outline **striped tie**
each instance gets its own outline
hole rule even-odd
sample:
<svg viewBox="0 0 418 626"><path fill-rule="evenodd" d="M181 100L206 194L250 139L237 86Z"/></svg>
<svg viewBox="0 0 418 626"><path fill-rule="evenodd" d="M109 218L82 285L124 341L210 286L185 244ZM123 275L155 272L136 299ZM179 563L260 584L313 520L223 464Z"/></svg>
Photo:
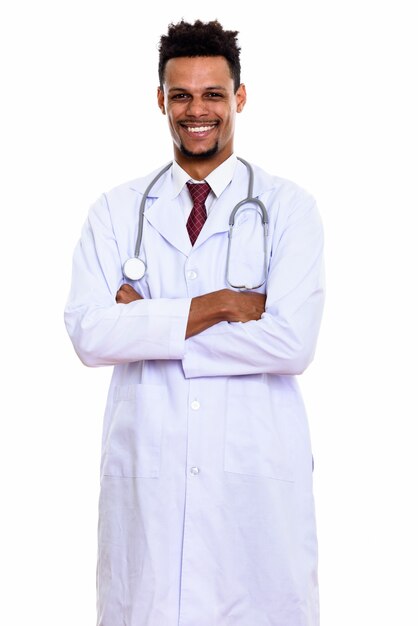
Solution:
<svg viewBox="0 0 418 626"><path fill-rule="evenodd" d="M205 205L205 202L210 191L210 187L208 183L205 182L201 183L186 183L193 201L193 206L186 225L192 245L194 244L206 220L207 216Z"/></svg>

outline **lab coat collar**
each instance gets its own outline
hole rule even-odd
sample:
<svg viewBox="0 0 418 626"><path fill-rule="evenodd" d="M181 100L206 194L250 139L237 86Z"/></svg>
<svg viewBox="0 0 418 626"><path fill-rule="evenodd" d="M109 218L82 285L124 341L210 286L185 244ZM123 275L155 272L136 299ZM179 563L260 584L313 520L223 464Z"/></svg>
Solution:
<svg viewBox="0 0 418 626"><path fill-rule="evenodd" d="M272 188L277 179L258 167L253 165L255 174L254 183L254 197L258 197L262 193ZM145 177L139 178L134 180L129 183L129 187L133 190L142 195L157 173L162 170L164 166L160 166ZM166 180L171 178L171 170L168 170L157 183L153 186L148 195L149 198L156 198L160 196ZM246 178L247 183L241 193L243 198L248 186L248 175L246 166L238 160L233 154L230 158L236 160L234 165L236 172L241 172ZM213 189L218 198L221 190L215 185ZM173 198L181 191L172 187ZM209 174L208 180L213 175Z"/></svg>
<svg viewBox="0 0 418 626"><path fill-rule="evenodd" d="M171 168L159 179L149 192L148 197L155 199L151 206L146 207L144 215L148 222L171 244L186 256L216 233L229 231L229 219L231 212L237 203L246 197L248 186L248 174L246 166L237 159L234 176L217 200L216 205L210 213L192 249L179 204L178 195L173 187L173 179ZM265 173L261 177L257 176L258 168L254 168L256 173L254 183L254 197L258 196L262 192L273 186L273 178ZM131 188L142 196L153 179L162 168L158 168L149 175L131 183Z"/></svg>

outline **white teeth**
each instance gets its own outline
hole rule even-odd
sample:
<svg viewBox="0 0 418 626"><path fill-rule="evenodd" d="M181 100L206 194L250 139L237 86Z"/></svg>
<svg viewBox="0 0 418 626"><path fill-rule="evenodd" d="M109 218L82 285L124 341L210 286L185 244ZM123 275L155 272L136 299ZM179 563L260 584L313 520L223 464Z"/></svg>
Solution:
<svg viewBox="0 0 418 626"><path fill-rule="evenodd" d="M194 133L204 132L208 131L214 127L212 126L204 126L200 127L188 127L188 131Z"/></svg>

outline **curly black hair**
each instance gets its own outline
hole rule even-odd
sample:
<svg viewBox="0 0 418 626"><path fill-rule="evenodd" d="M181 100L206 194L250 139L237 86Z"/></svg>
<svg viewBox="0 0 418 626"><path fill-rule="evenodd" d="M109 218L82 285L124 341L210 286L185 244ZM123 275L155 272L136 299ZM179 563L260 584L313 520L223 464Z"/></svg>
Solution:
<svg viewBox="0 0 418 626"><path fill-rule="evenodd" d="M238 45L237 40L238 31L232 31L224 30L221 24L216 20L205 23L197 19L193 24L181 20L178 24L169 24L167 35L161 35L159 46L159 63L158 70L160 87L163 88L165 66L169 59L179 57L214 56L222 56L227 60L234 83L235 92L240 84L240 74L241 70L239 54L241 49Z"/></svg>

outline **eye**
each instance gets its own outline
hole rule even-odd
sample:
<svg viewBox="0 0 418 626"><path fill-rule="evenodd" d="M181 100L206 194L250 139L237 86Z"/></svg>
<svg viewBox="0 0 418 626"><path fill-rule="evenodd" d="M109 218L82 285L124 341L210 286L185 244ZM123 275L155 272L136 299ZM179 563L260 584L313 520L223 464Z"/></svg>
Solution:
<svg viewBox="0 0 418 626"><path fill-rule="evenodd" d="M223 94L216 92L209 92L205 95L210 99L218 99L223 98Z"/></svg>
<svg viewBox="0 0 418 626"><path fill-rule="evenodd" d="M186 93L180 93L173 95L171 99L174 100L181 100L186 99L190 96Z"/></svg>

